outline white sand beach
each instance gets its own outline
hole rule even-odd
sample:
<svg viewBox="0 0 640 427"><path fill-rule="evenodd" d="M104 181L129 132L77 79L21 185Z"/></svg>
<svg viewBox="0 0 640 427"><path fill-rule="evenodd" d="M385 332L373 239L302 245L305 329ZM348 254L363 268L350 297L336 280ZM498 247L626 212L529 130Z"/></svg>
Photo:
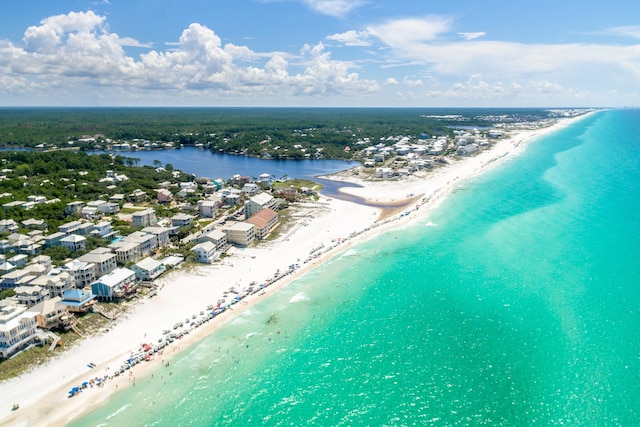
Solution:
<svg viewBox="0 0 640 427"><path fill-rule="evenodd" d="M264 299L354 243L421 217L436 206L459 183L498 164L502 160L520 152L534 139L584 117L562 119L552 126L534 130L513 131L510 137L500 140L491 148L473 157L451 161L449 165L435 169L422 178L411 177L398 181L373 182L340 175L340 179L361 184L362 188L349 188L342 190L378 203L397 203L396 211L411 210L411 214L402 216L391 210L385 213L392 215L380 221L381 209L321 196L318 203L304 203L303 212L309 216L274 241L243 249L233 248L228 256L215 265L188 270L176 270L158 279L161 286L157 296L140 301L110 326L109 331L83 340L54 360L17 378L0 383L0 425L15 426L48 426L63 425L98 406L113 393L136 383L132 379L158 368L176 352L201 339L248 308ZM259 293L253 294L223 313L166 347L163 354L156 354L151 361L138 364L128 372L105 382L103 386L89 388L72 398L67 398L70 388L96 377L110 376L143 343L156 343L166 329L171 330L176 322L183 322L224 298L231 299L224 293L233 287L241 291L252 282L262 283L277 272L288 271L291 264L299 264L300 268ZM408 207L400 206L411 195L416 198ZM305 262L314 249L317 257ZM17 411L10 410L13 403L21 405Z"/></svg>

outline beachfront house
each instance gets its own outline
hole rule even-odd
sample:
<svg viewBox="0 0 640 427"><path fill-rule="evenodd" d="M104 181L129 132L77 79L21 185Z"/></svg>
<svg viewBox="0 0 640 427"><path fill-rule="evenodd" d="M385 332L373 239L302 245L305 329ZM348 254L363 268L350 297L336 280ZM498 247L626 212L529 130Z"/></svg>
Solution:
<svg viewBox="0 0 640 427"><path fill-rule="evenodd" d="M27 307L31 307L41 302L49 297L49 293L46 289L39 286L27 285L14 288L15 296L19 303Z"/></svg>
<svg viewBox="0 0 640 427"><path fill-rule="evenodd" d="M164 265L160 262L150 257L147 257L136 263L131 268L134 272L137 279L147 281L151 281L160 276L166 269Z"/></svg>
<svg viewBox="0 0 640 427"><path fill-rule="evenodd" d="M70 323L70 316L66 306L61 303L62 299L57 296L43 301L32 307L30 310L36 313L36 321L39 328L46 330L61 328L67 328Z"/></svg>
<svg viewBox="0 0 640 427"><path fill-rule="evenodd" d="M91 284L91 290L97 299L104 301L112 301L117 300L131 293L135 290L136 282L135 272L127 268L118 268L110 273L103 276Z"/></svg>
<svg viewBox="0 0 640 427"><path fill-rule="evenodd" d="M254 224L243 222L238 222L227 226L222 230L227 236L227 242L241 246L247 246L252 243L255 238L256 228Z"/></svg>
<svg viewBox="0 0 640 427"><path fill-rule="evenodd" d="M263 209L268 208L276 211L278 204L278 200L271 195L263 192L254 196L249 199L245 205L245 218L249 218L257 213Z"/></svg>
<svg viewBox="0 0 640 427"><path fill-rule="evenodd" d="M203 218L211 218L215 217L217 210L221 204L221 200L217 197L213 196L208 199L198 201L198 211L199 215Z"/></svg>
<svg viewBox="0 0 640 427"><path fill-rule="evenodd" d="M0 358L6 359L12 357L35 341L37 337L37 329L36 312L30 310L26 307L8 305L6 306L0 306Z"/></svg>
<svg viewBox="0 0 640 427"><path fill-rule="evenodd" d="M95 280L95 267L94 263L84 262L77 259L63 265L60 270L67 272L73 277L76 287L83 288L91 283Z"/></svg>
<svg viewBox="0 0 640 427"><path fill-rule="evenodd" d="M255 237L260 240L264 239L274 228L277 224L278 220L278 214L274 211L268 208L265 208L254 215L250 218L245 221L255 226Z"/></svg>
<svg viewBox="0 0 640 427"><path fill-rule="evenodd" d="M61 297L65 291L75 289L75 280L70 273L58 270L54 271L52 269L51 275L40 276L33 279L30 283L30 285L37 286L36 285L46 289L50 297Z"/></svg>
<svg viewBox="0 0 640 427"><path fill-rule="evenodd" d="M94 264L95 268L95 276L100 277L113 271L117 266L116 255L108 248L101 247L93 250L82 256L76 259L82 262Z"/></svg>
<svg viewBox="0 0 640 427"><path fill-rule="evenodd" d="M210 264L218 259L219 255L214 244L208 241L205 241L194 246L191 251L196 253L198 257L198 262L203 263Z"/></svg>
<svg viewBox="0 0 640 427"><path fill-rule="evenodd" d="M217 251L224 251L227 245L227 235L223 232L219 230L214 229L214 230L209 231L198 236L195 240L196 243L202 243L208 241L214 244Z"/></svg>
<svg viewBox="0 0 640 427"><path fill-rule="evenodd" d="M62 298L61 303L65 305L70 313L77 313L82 314L88 312L95 302L96 297L89 289L73 289L64 292Z"/></svg>

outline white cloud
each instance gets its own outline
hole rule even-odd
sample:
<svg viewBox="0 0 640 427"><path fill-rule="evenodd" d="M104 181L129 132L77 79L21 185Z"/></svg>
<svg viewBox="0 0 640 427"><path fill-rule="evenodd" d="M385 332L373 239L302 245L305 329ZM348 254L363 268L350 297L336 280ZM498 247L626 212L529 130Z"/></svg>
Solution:
<svg viewBox="0 0 640 427"><path fill-rule="evenodd" d="M374 25L367 29L368 33L376 37L391 48L401 50L405 49L410 50L415 46L427 42L435 40L441 34L449 30L451 23L450 19L441 17L428 17L424 18L411 18L390 20L378 25Z"/></svg>
<svg viewBox="0 0 640 427"><path fill-rule="evenodd" d="M387 85L397 85L400 83L394 78L387 78L384 84Z"/></svg>
<svg viewBox="0 0 640 427"><path fill-rule="evenodd" d="M39 26L28 27L24 37L24 48L0 39L0 94L41 93L74 99L77 94L99 97L108 92L131 99L140 99L172 96L229 99L258 93L279 101L286 96L293 98L302 95L327 96L364 96L379 91L379 85L374 80L364 80L352 70L356 67L350 61L335 61L322 43L312 46L304 46L299 55L276 52L256 52L246 46L223 44L221 38L212 30L201 24L193 23L183 31L177 43L170 43L167 50L149 50L135 58L127 55L122 46L148 47L134 39L109 33L105 18L92 12L74 12L44 19Z"/></svg>
<svg viewBox="0 0 640 427"><path fill-rule="evenodd" d="M414 87L423 86L423 84L422 80L418 79L411 79L407 77L405 77L402 82L405 86Z"/></svg>
<svg viewBox="0 0 640 427"><path fill-rule="evenodd" d="M473 40L484 36L487 34L484 32L458 32L460 33L456 33L467 40Z"/></svg>
<svg viewBox="0 0 640 427"><path fill-rule="evenodd" d="M332 41L336 41L347 46L370 46L371 42L368 31L357 31L352 30L342 33L333 34L326 37L327 39Z"/></svg>
<svg viewBox="0 0 640 427"><path fill-rule="evenodd" d="M611 35L636 39L640 40L640 26L621 26L617 27L614 27L606 30L601 33Z"/></svg>
<svg viewBox="0 0 640 427"><path fill-rule="evenodd" d="M365 4L365 1L359 0L303 0L303 2L316 12L336 17L344 17L351 11Z"/></svg>

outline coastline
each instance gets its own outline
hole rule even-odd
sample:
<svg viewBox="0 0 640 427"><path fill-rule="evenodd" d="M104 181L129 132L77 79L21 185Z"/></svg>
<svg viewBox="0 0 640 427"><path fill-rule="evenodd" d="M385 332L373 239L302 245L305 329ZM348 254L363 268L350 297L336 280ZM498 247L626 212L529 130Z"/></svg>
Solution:
<svg viewBox="0 0 640 427"><path fill-rule="evenodd" d="M499 141L490 149L481 152L476 156L455 161L430 173L426 178L409 178L402 181L370 182L351 177L340 177L344 181L362 184L360 188L345 188L340 191L358 196L370 204L396 204L402 213L393 212L386 219L380 218L384 213L375 207L322 197L320 204L308 206L309 221L305 224L297 226L276 241L253 248L232 251L232 255L220 265L199 268L186 274L175 272L159 280L161 288L156 297L140 302L113 326L110 332L84 340L58 358L20 377L0 384L0 394L11 397L0 410L0 423L15 425L63 425L98 406L119 389L131 386L129 375L118 376L101 387L90 388L71 399L66 397L68 389L92 377L107 374L114 369L144 342L157 340L175 322L198 313L225 296L229 287L244 288L254 281L259 282L279 271L286 271L289 265L299 263L301 267L266 289L264 295L254 294L221 315L165 348L165 354L156 356L149 362L143 362L132 369L133 376L144 376L161 366L166 359L236 318L239 314L273 294L307 272L355 244L374 237L388 229L405 225L438 206L457 184L493 168L503 159L521 153L533 139L557 130L587 116L586 114L575 118L557 120L556 124L541 129L514 131L512 136ZM11 403L20 403L20 410L11 413ZM308 262L301 259L301 253L313 255ZM95 363L95 368L87 368L88 363Z"/></svg>

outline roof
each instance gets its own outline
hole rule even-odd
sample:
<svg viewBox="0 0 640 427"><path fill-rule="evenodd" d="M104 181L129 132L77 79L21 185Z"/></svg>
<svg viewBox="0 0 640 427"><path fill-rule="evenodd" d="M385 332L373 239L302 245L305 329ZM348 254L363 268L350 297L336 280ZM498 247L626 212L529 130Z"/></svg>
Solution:
<svg viewBox="0 0 640 427"><path fill-rule="evenodd" d="M118 268L103 276L99 279L92 283L95 284L102 284L109 287L117 286L123 282L130 279L135 276L135 273L131 270L127 268Z"/></svg>
<svg viewBox="0 0 640 427"><path fill-rule="evenodd" d="M267 193L263 192L256 195L250 198L250 201L256 203L260 205L268 204L273 198L273 196Z"/></svg>
<svg viewBox="0 0 640 427"><path fill-rule="evenodd" d="M255 227L255 225L250 223L244 222L237 222L237 223L230 225L225 228L225 230L236 231L248 231L253 227Z"/></svg>
<svg viewBox="0 0 640 427"><path fill-rule="evenodd" d="M162 263L150 257L147 257L138 262L133 266L135 266L143 270L151 271L161 266L163 264Z"/></svg>
<svg viewBox="0 0 640 427"><path fill-rule="evenodd" d="M73 234L61 239L61 242L79 242L86 241L86 239L85 237Z"/></svg>
<svg viewBox="0 0 640 427"><path fill-rule="evenodd" d="M200 249L205 251L208 252L212 251L216 249L216 247L213 243L209 241L208 241L203 242L196 245L190 250L195 251L200 250Z"/></svg>

